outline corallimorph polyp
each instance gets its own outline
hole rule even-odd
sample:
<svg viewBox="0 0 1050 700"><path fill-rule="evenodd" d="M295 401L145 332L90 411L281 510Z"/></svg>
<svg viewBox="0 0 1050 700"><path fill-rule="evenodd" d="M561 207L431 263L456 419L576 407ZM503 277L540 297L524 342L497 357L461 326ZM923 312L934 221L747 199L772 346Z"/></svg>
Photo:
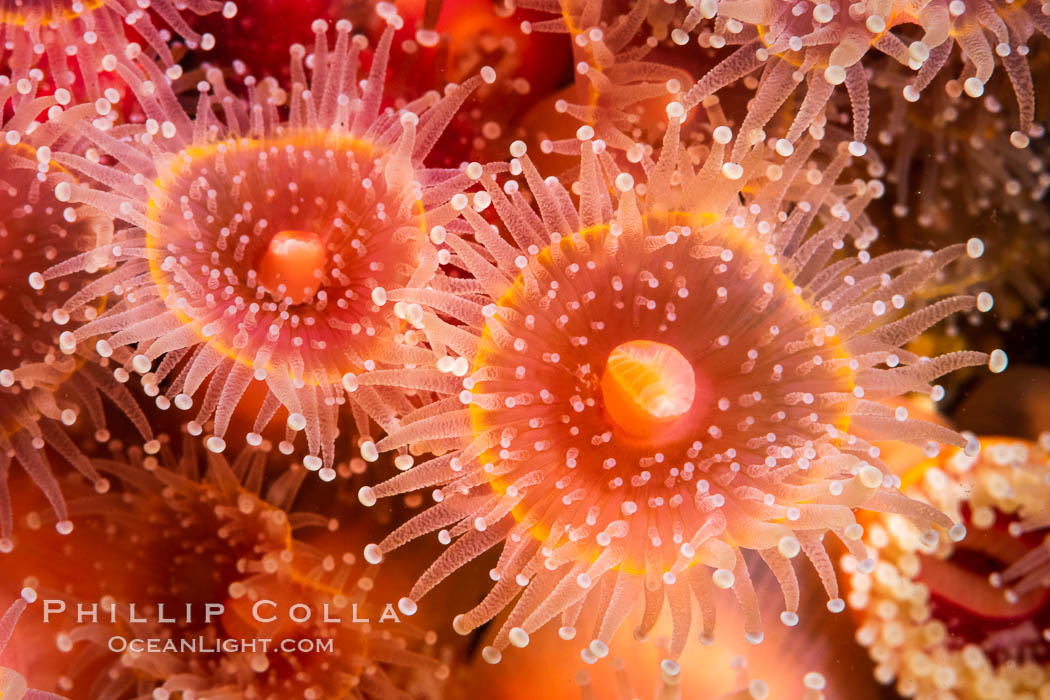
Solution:
<svg viewBox="0 0 1050 700"><path fill-rule="evenodd" d="M124 25L129 26L176 78L181 72L169 48L170 30L154 26L151 15L156 15L192 48L211 49L216 42L212 34L200 35L191 28L179 13L188 9L198 15L221 11L226 18L235 16L238 8L234 2L217 2L213 0L70 0L0 0L0 64L17 79L26 78L46 59L50 85L54 88L70 88L92 100L100 99L104 92L99 80L100 73L114 71L118 62L137 57L143 50L141 45L126 38ZM69 64L70 59L75 60L75 68Z"/></svg>
<svg viewBox="0 0 1050 700"><path fill-rule="evenodd" d="M977 459L955 450L915 465L903 475L905 491L966 521L969 532L963 542L927 542L910 522L890 515L869 526L866 540L876 552L877 562L874 572L852 574L849 601L863 619L856 636L876 663L875 676L881 683L894 683L903 696L931 700L948 696L967 699L1045 697L1050 691L1050 561L1044 530L1050 523L1050 461L1046 449L1050 444L1050 435L1044 434L1040 445L1010 439L981 439L982 451Z"/></svg>
<svg viewBox="0 0 1050 700"><path fill-rule="evenodd" d="M61 309L61 303L74 287L90 283L102 259L88 252L113 238L112 218L86 206L70 206L57 200L52 188L68 175L56 161L67 145L70 124L97 110L92 104L62 109L71 100L67 91L60 89L55 95L37 98L35 81L11 83L0 76L0 111L10 110L11 118L0 122L0 200L0 249L7 265L0 266L0 534L0 552L10 552L13 516L7 480L12 463L18 463L39 487L59 515L59 529L65 533L71 529L61 491L49 465L46 446L90 479L101 493L108 487L65 431L87 413L100 439L108 439L101 395L106 395L128 416L147 440L152 437L150 426L129 392L106 369L84 365L91 353L63 354L56 343L63 323L93 319L99 306L86 306L69 315ZM54 264L61 256L77 253L82 256L80 273L47 286L41 274L27 275L27 270L40 270ZM45 110L50 117L46 124L35 120Z"/></svg>
<svg viewBox="0 0 1050 700"><path fill-rule="evenodd" d="M461 102L482 79L478 77L394 109L380 106L394 28L402 22L390 6L380 5L389 26L375 49L368 78L358 81L358 60L366 42L341 20L335 49L329 48L326 22L315 21L316 48L309 58L301 44L292 47L290 96L269 81L249 83L249 101L232 96L215 69L202 84L196 121L185 116L160 72L150 67L148 78L127 74L149 119L127 144L84 124L83 131L122 165L105 167L71 156L68 165L100 183L94 188L66 182L55 188L60 200L90 202L128 225L110 250L116 269L99 283L79 291L65 305L72 310L101 294L120 293L123 297L95 319L62 337L63 348L92 340L102 356L138 344L125 368L140 373L147 393L156 396L166 382L161 408L198 406L189 431L199 435L214 417L208 448L220 452L235 408L252 381L265 381L268 390L247 441L259 445L262 431L280 407L287 411L287 439L280 447L290 453L295 432L306 430L308 445L307 467L331 480L339 411L348 391L359 436L368 436L370 417L385 429L407 398L385 387L357 389L355 374L416 361L429 355L402 342L414 311L388 302L385 289L425 285L438 265L436 250L426 237L425 226L445 223L455 215L449 199L472 180L462 171L425 169L420 164ZM226 122L219 121L212 109L221 105ZM496 77L490 68L481 72L486 81ZM303 61L313 69L308 82ZM375 454L366 443L365 458Z"/></svg>
<svg viewBox="0 0 1050 700"><path fill-rule="evenodd" d="M733 590L744 609L747 639L762 639L757 599L742 551L757 550L783 584L786 624L796 624L799 592L791 560L803 551L821 575L835 611L844 607L822 538L830 530L866 561L853 508L865 507L908 514L933 538L951 519L900 494L867 437L968 444L960 435L888 409L877 400L907 391L935 392L930 382L947 371L989 359L976 351L921 359L900 345L952 312L973 307L973 297L953 297L899 319L909 294L963 251L962 245L935 252L904 250L880 257L834 255L861 225L863 207L882 191L879 182L835 184L850 156L841 150L824 169L808 163L817 145L810 138L784 163L761 143L737 163L724 160L734 138L729 126L718 126L702 168L678 145L682 104L672 103L665 143L643 186L619 168L600 140L581 142L579 207L557 179L540 177L520 141L511 146L511 173L522 173L539 211L526 204L514 178L501 185L485 176L473 208L492 204L512 244L470 207L462 211L472 237L451 229L431 232L479 283L458 288L401 290L389 296L425 306L421 326L440 356L436 368L403 372L394 381L447 392L448 399L403 417L400 425L377 445L382 450L456 447L380 485L361 489L361 502L434 485L437 504L364 552L374 562L405 542L435 530L448 548L399 603L406 613L439 581L498 542L506 545L491 575L496 584L482 603L453 622L465 634L518 599L485 659L497 661L506 645L524 646L536 629L561 614L561 636L572 639L576 617L588 600L601 612L584 660L605 655L612 635L642 597L646 601L639 634L649 632L667 599L675 621L670 654L680 655L688 636L692 598L700 600L702 639L711 640L714 611L712 586ZM714 105L707 116L715 125L724 121Z"/></svg>

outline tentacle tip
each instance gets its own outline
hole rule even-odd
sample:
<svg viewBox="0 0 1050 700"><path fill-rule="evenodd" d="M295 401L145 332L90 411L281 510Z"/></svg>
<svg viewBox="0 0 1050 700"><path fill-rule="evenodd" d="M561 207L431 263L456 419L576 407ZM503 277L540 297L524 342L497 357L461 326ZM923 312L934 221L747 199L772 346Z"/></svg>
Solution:
<svg viewBox="0 0 1050 700"><path fill-rule="evenodd" d="M418 610L418 607L416 602L410 598L406 597L402 597L398 602L398 608L403 615L410 616L415 615Z"/></svg>
<svg viewBox="0 0 1050 700"><path fill-rule="evenodd" d="M378 545L373 543L374 544L368 544L364 549L364 557L367 563L375 565L381 563L383 559L383 555Z"/></svg>

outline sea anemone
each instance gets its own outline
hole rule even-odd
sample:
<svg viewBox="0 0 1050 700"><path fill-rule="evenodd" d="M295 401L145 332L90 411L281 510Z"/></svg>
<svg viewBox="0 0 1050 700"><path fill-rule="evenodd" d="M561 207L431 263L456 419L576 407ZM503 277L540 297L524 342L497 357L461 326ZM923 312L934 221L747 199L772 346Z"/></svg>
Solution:
<svg viewBox="0 0 1050 700"><path fill-rule="evenodd" d="M875 676L882 684L894 683L905 697L937 699L948 693L967 698L1034 697L1047 692L1050 616L1050 551L1047 538L1039 533L1050 525L1050 435L1037 444L1005 439L983 439L979 458L954 450L914 465L902 475L904 492L921 499L967 523L968 535L958 543L928 540L911 522L889 515L868 526L866 540L878 559L873 572L853 572L848 600L862 618L856 637L876 662Z"/></svg>
<svg viewBox="0 0 1050 700"><path fill-rule="evenodd" d="M872 48L917 72L904 91L913 100L932 78L945 69L957 44L963 59L957 82L969 97L981 97L999 56L1014 87L1020 109L1017 138L1024 138L1032 126L1035 95L1027 59L1029 39L1037 32L1046 36L1050 28L1041 4L1017 4L1003 0L952 0L911 4L895 0L866 3L809 2L782 3L759 0L720 3L708 0L698 3L685 20L676 41L685 43L688 32L700 25L698 38L702 46L737 48L702 76L682 100L687 110L728 84L762 70L754 101L740 129L745 138L763 129L803 81L807 84L805 96L793 111L788 129L779 145L787 152L828 103L837 86L844 84L852 104L854 151L861 155L871 116L868 74ZM713 29L699 23L704 17L714 17Z"/></svg>
<svg viewBox="0 0 1050 700"><path fill-rule="evenodd" d="M196 14L206 14L221 11L224 17L234 17L238 11L235 3L210 0L152 0L147 2L127 0L0 0L0 64L17 79L32 77L31 71L40 71L36 78L42 80L45 74L38 66L44 59L51 89L72 89L77 96L95 100L102 99L105 91L99 80L100 74L114 72L118 63L139 56L143 50L140 43L127 39L124 24L133 30L135 38L141 38L174 78L182 74L169 48L171 31L154 25L153 16L159 17L192 48L211 49L216 42L212 34L200 35L187 24L181 13L187 9ZM69 65L69 58L75 58L75 69Z"/></svg>
<svg viewBox="0 0 1050 700"><path fill-rule="evenodd" d="M64 541L56 566L69 565L72 553L92 552L92 576L86 580L64 579L61 592L50 596L50 624L61 626L56 645L66 655L58 688L80 697L176 697L206 697L221 690L237 698L388 698L412 690L411 698L434 698L449 670L434 654L436 634L417 632L401 624L395 611L367 601L377 571L356 566L355 557L315 540L310 531L334 532L339 524L336 519L292 509L307 471L300 465L281 470L276 480L266 477L270 446L244 449L234 460L195 449L196 442L188 438L173 446L164 439L156 457L134 447L94 463L120 486L105 496L71 501L83 524ZM171 646L144 651L130 640L170 640ZM45 538L36 541L53 556ZM223 607L209 614L206 605ZM81 609L93 610L81 620Z"/></svg>
<svg viewBox="0 0 1050 700"><path fill-rule="evenodd" d="M496 585L481 604L453 621L460 634L476 628L518 599L485 658L496 662L507 645L525 646L530 634L560 613L563 637L575 636L574 621L587 600L601 607L603 618L583 657L603 657L610 637L642 597L646 601L639 634L652 628L667 598L675 620L671 656L680 654L687 639L692 598L700 600L702 639L712 636L712 585L733 589L745 611L747 639L762 640L759 606L742 551L757 550L784 586L786 624L797 623L798 586L790 560L803 551L819 571L835 612L845 608L821 537L830 530L865 561L853 508L865 507L907 514L925 530L935 526L963 535L944 514L901 495L867 438L881 437L978 447L952 431L896 413L875 401L907 391L936 392L930 381L956 368L990 361L984 353L968 351L924 359L902 349L901 344L955 311L973 308L973 297L953 297L904 317L900 311L911 293L966 249L960 245L936 252L905 250L879 257L834 255L863 223L862 209L882 191L878 182L835 183L850 159L844 147L823 170L809 161L817 145L809 140L783 163L761 143L738 162L725 160L734 136L714 103L709 109L714 144L701 164L678 146L682 104L672 103L668 133L646 183L635 183L598 140L580 143L579 207L557 179L540 177L520 141L511 146L511 173L522 173L537 208L528 205L516 181L482 177L474 208L493 206L509 239L469 207L462 225L432 231L453 265L466 269L477 282L390 291L390 298L420 304L422 330L439 357L437 367L360 377L361 383L391 381L448 396L401 417L399 427L378 443L379 450L438 449L437 456L359 495L362 502L435 485L435 505L364 551L374 563L401 544L436 530L447 549L399 603L408 614L427 591L461 566L502 541L504 550L491 575Z"/></svg>
<svg viewBox="0 0 1050 700"><path fill-rule="evenodd" d="M102 260L89 251L112 240L112 218L87 206L71 206L56 199L53 187L69 175L57 161L68 153L70 124L98 112L93 104L62 108L71 102L68 92L61 89L51 96L38 97L36 81L22 80L12 83L0 77L0 110L8 109L11 117L0 124L4 138L0 145L0 234L8 264L0 267L0 452L0 552L10 551L13 516L7 478L12 462L20 464L42 490L59 515L59 529L66 533L72 528L58 483L54 478L44 446L65 459L104 492L107 486L66 432L82 414L89 414L99 440L109 439L101 396L106 395L129 417L146 440L152 439L150 424L128 390L107 370L87 364L94 352L62 353L57 343L62 324L95 318L104 301L66 313L60 304L74 286L91 284ZM61 257L80 253L80 272L51 285L38 271L27 275L27 270L42 270L55 264ZM36 118L45 111L50 118L42 124Z"/></svg>
<svg viewBox="0 0 1050 700"><path fill-rule="evenodd" d="M426 226L441 225L456 215L450 200L478 174L425 168L420 164L461 102L480 82L496 78L489 68L440 97L433 92L396 108L379 108L394 28L402 22L390 5L379 5L390 25L376 47L367 79L358 80L359 58L365 41L340 20L334 49L329 47L326 22L315 21L316 47L311 57L300 44L292 47L290 96L270 82L247 79L248 101L232 96L216 69L201 83L197 119L186 117L158 68L145 63L146 77L130 70L125 75L149 118L144 125L124 129L120 140L83 123L79 130L116 162L110 166L70 155L61 161L99 184L61 183L54 189L59 200L89 203L119 220L117 242L105 250L114 271L67 299L63 308L71 311L104 294L123 295L94 320L62 335L62 348L76 348L90 339L103 357L132 346L134 350L122 369L138 372L148 395L157 396L166 383L164 403L187 411L203 393L189 431L197 435L214 418L208 449L222 451L231 417L252 381L265 381L267 391L246 441L260 445L263 430L280 408L287 410L286 453L299 430L307 432L307 467L332 480L339 408L352 391L351 408L366 456L375 455L368 438L370 419L387 429L408 399L384 386L357 391L357 373L418 362L424 351L405 344L412 309L387 303L386 289L424 285L437 267L436 251L426 236ZM77 269L69 260L59 270ZM308 82L303 63L313 68Z"/></svg>

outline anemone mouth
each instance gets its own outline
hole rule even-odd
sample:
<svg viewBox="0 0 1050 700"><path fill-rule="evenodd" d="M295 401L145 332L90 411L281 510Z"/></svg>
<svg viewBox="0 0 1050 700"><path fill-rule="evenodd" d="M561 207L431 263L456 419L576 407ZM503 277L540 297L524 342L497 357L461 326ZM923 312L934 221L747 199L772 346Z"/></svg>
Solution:
<svg viewBox="0 0 1050 700"><path fill-rule="evenodd" d="M327 261L327 247L325 241L314 232L297 230L282 230L272 237L258 265L260 285L277 301L287 300L292 304L299 304L311 300L324 283L325 269Z"/></svg>
<svg viewBox="0 0 1050 700"><path fill-rule="evenodd" d="M386 290L407 286L428 243L423 202L387 184L387 171L405 166L395 155L368 142L339 132L300 131L265 139L239 138L190 147L172 157L147 205L146 245L151 276L158 294L182 323L195 328L201 340L231 359L256 368L251 354L242 351L264 341L251 339L251 328L299 328L299 343L324 360L329 382L337 385L345 372L363 369L347 359L383 355L376 345L389 340L401 323L386 301ZM220 320L214 312L217 299L237 311ZM263 370L272 371L282 359L275 356Z"/></svg>
<svg viewBox="0 0 1050 700"><path fill-rule="evenodd" d="M692 365L680 352L670 345L648 340L631 340L616 346L609 355L600 382L602 402L611 423L619 430L636 439L658 441L673 433L675 428L696 407L698 379ZM701 391L700 403L705 404L710 398Z"/></svg>

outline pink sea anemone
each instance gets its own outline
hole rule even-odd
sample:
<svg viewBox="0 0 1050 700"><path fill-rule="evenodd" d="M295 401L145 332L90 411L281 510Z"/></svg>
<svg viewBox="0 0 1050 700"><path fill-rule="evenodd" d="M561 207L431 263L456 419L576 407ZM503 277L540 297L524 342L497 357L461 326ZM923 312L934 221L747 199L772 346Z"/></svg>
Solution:
<svg viewBox="0 0 1050 700"><path fill-rule="evenodd" d="M249 98L242 101L227 90L217 69L202 83L196 120L185 115L158 68L145 63L145 73L126 71L126 77L149 118L144 125L123 127L117 137L83 124L80 132L116 162L110 165L70 155L61 162L97 184L62 183L54 189L59 200L89 203L118 219L117 243L103 251L115 269L96 283L77 291L62 308L72 311L106 293L116 297L107 310L61 337L64 348L93 344L102 356L134 348L123 368L141 374L144 387L161 405L186 410L198 404L189 430L198 435L212 419L208 448L221 452L232 415L251 382L265 382L267 392L246 441L258 446L263 430L280 408L287 411L287 438L280 449L290 453L296 432L306 432L309 453L305 465L332 480L340 407L349 401L366 457L375 459L368 436L371 420L388 429L409 400L400 392L373 386L357 391L357 373L422 361L426 351L411 347L411 309L387 301L387 289L425 284L437 267L437 254L425 231L456 216L449 199L472 180L464 171L428 169L421 163L462 101L479 83L496 79L491 68L440 95L433 92L386 110L380 106L394 29L402 22L390 5L379 4L389 27L375 48L368 77L359 80L359 57L367 42L345 20L338 23L336 45L329 47L326 22L315 21L316 45L310 57L302 45L292 46L290 95L271 82L247 79ZM59 265L50 274L78 269L76 259Z"/></svg>
<svg viewBox="0 0 1050 700"><path fill-rule="evenodd" d="M595 136L613 148L625 151L632 163L649 155L649 143L658 141L667 120L663 109L693 82L689 72L651 59L650 52L657 44L656 39L641 40L643 23L651 3L644 0L632 4L627 12L619 13L606 2L528 3L548 12L560 14L559 18L536 21L522 21L522 31L530 34L536 32L565 32L571 37L575 75L568 97L554 101L555 112L573 117ZM574 156L577 152L577 139L542 140L539 145L543 153L555 152Z"/></svg>
<svg viewBox="0 0 1050 700"><path fill-rule="evenodd" d="M388 90L401 94L417 94L427 90L442 88L446 81L460 82L490 65L500 78L476 90L457 113L429 157L431 164L440 167L454 167L465 161L499 159L513 140L526 137L530 127L521 120L531 107L548 96L561 85L573 67L568 38L546 34L524 34L519 29L517 17L542 15L483 0L459 0L455 2L429 3L418 0L407 0L396 4L406 23L395 37L395 45L400 39L406 55L399 63L403 69L388 77Z"/></svg>
<svg viewBox="0 0 1050 700"><path fill-rule="evenodd" d="M702 640L712 638L712 586L732 589L745 611L747 639L762 640L758 603L743 550L757 550L782 583L785 599L784 623L796 624L799 591L791 560L803 552L820 574L835 612L845 608L822 538L831 531L866 562L855 507L904 513L936 538L936 527L963 536L946 515L901 495L868 438L880 437L978 447L952 431L895 413L875 400L909 391L938 392L930 382L951 369L988 362L984 353L963 352L925 359L903 349L901 344L955 311L973 308L973 297L951 297L907 316L899 310L922 283L964 252L964 245L937 251L902 250L880 257L835 255L864 225L863 208L883 190L878 182L837 183L850 158L843 148L825 168L812 164L816 143L808 141L784 162L762 144L746 149L739 163L727 159L735 138L715 104L710 104L713 144L700 163L678 145L683 106L673 102L665 142L644 183L623 172L600 140L582 141L578 207L560 181L539 175L520 142L511 145L511 173L522 174L535 205L528 204L516 178L501 184L487 176L457 225L431 229L447 260L477 281L437 278L432 287L390 291L389 297L421 305L423 332L438 355L437 367L359 377L360 384L389 381L446 396L401 417L399 427L378 443L379 450L436 451L438 455L377 486L361 489L361 502L433 486L435 505L364 551L373 563L408 541L435 531L448 547L400 603L406 614L441 580L491 547L503 543L490 594L477 607L455 618L454 629L465 634L510 606L511 612L484 657L495 663L507 645L523 646L537 629L561 615L561 636L572 639L582 606L597 605L601 620L583 653L585 660L605 655L611 635L644 598L639 635L651 629L667 600L675 620L671 656L681 654L691 626L692 599L700 602ZM503 231L477 213L493 206Z"/></svg>

